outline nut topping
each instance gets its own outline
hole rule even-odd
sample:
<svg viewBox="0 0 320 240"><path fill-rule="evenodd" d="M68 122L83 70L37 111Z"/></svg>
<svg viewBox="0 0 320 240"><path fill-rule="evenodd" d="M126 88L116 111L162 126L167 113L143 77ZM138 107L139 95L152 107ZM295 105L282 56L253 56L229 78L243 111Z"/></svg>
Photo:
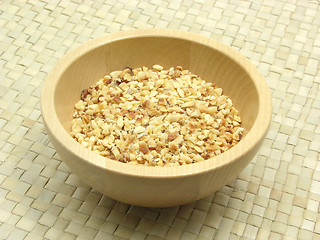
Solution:
<svg viewBox="0 0 320 240"><path fill-rule="evenodd" d="M231 99L224 95L222 89L211 83L206 82L198 76L179 66L167 70L157 64L150 68L145 67L132 69L128 67L122 71L114 71L104 77L95 84L81 92L80 99L76 104L71 129L71 136L85 147L99 153L103 156L113 160L135 165L139 164L153 166L176 166L204 161L224 152L236 145L242 137L244 130L241 126L241 120L238 110L234 107Z"/></svg>

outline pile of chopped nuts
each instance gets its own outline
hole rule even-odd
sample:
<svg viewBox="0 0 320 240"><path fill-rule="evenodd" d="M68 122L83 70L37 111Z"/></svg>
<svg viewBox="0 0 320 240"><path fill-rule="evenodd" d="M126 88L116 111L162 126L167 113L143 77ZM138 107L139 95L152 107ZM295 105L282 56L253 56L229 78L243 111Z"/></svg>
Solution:
<svg viewBox="0 0 320 240"><path fill-rule="evenodd" d="M71 132L71 136L85 147L105 157L130 164L140 164L154 166L175 166L203 161L226 151L238 143L243 133L241 125L241 119L230 98L222 94L222 89L203 80L198 76L179 66L165 70L159 65L154 65L150 70L146 67L132 69L128 68L122 71L115 71L106 76L91 87L82 91L81 100L76 103Z"/></svg>

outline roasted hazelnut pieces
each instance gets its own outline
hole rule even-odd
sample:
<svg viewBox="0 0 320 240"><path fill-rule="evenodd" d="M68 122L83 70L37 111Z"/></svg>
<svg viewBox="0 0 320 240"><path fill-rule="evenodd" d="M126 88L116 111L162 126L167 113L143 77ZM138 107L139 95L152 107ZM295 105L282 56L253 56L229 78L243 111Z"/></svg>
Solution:
<svg viewBox="0 0 320 240"><path fill-rule="evenodd" d="M230 98L222 94L222 90L211 83L207 83L198 76L179 66L165 70L161 65L154 65L150 70L146 67L132 69L128 68L122 71L115 71L101 79L94 85L81 92L80 100L75 105L75 112L73 116L71 131L71 136L84 146L106 157L131 164L140 164L154 166L175 166L203 161L226 151L238 143L243 135L243 129L241 125L241 119Z"/></svg>

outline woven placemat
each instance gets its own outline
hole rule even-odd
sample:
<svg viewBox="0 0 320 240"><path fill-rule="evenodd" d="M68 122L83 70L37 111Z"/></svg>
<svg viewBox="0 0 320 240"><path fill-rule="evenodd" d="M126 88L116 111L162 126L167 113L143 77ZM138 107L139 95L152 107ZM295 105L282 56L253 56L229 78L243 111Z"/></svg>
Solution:
<svg viewBox="0 0 320 240"><path fill-rule="evenodd" d="M0 62L1 68L0 97L0 239L179 239L320 239L320 125L320 65L320 0L282 1L241 1L181 0L168 1L148 0L68 1L5 1L0 1ZM265 78L272 92L274 111L269 133L259 152L245 170L232 182L206 198L190 204L178 207L155 209L132 206L115 201L95 191L85 184L64 164L56 153L47 136L42 122L39 101L42 83L47 74L57 61L67 52L90 39L112 32L136 28L152 28L156 27L178 29L201 34L222 42L238 50L255 64Z"/></svg>

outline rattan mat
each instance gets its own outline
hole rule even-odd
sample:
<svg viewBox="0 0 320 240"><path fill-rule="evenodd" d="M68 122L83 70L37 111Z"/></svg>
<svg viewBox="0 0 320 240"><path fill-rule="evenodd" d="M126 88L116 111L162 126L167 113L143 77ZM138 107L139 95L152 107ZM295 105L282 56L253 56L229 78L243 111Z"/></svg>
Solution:
<svg viewBox="0 0 320 240"><path fill-rule="evenodd" d="M166 1L150 0L66 1L5 1L0 1L0 62L1 66L0 95L0 239L179 239L320 239L320 125L320 66L320 0L282 1L244 1L178 0ZM259 152L238 178L209 197L184 206L160 209L155 209L132 206L115 201L93 190L79 179L59 158L46 135L39 106L39 98L43 80L56 62L67 52L90 39L112 32L136 28L159 28L178 29L201 34L220 41L238 50L255 64L265 78L272 92L274 111L269 133Z"/></svg>

